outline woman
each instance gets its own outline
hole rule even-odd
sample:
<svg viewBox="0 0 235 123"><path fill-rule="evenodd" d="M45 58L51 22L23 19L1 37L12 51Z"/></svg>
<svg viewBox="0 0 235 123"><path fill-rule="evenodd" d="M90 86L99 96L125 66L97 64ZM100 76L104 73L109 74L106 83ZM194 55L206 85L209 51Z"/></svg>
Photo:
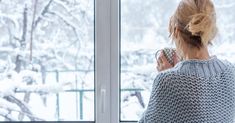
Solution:
<svg viewBox="0 0 235 123"><path fill-rule="evenodd" d="M213 3L209 0L181 0L178 7L170 20L169 27L170 36L176 45L176 52L184 59L171 68L170 64L165 64L166 59L163 58L158 64L160 64L159 70L164 70L159 73L154 81L148 106L139 123L206 123L231 123L234 121L235 113L235 67L229 62L220 60L214 56L210 56L208 49L208 45L211 44L217 32L216 21L216 15Z"/></svg>

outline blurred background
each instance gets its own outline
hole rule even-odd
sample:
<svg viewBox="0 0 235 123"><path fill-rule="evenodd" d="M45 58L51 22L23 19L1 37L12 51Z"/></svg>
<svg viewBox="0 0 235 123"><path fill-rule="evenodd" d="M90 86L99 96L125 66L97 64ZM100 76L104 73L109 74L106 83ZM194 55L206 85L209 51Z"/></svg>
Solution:
<svg viewBox="0 0 235 123"><path fill-rule="evenodd" d="M95 121L95 108L94 67L95 41L94 37L95 33L95 0L1 0L0 3L0 121L10 121L14 120L27 121L35 120L62 121ZM168 37L168 24L169 18L173 13L178 4L179 0L120 0L120 88L120 121L137 121L140 117L147 105L153 81L157 73L154 55L157 50L166 47L174 47ZM217 11L217 23L219 30L218 34L210 48L211 54L217 55L218 58L225 59L235 64L235 40L235 14L233 11L235 4L234 0L213 0Z"/></svg>
<svg viewBox="0 0 235 123"><path fill-rule="evenodd" d="M167 47L174 47L173 42L167 37L169 36L168 29L168 25L169 19L175 10L180 0L120 0L121 8L121 50L121 88L123 89L127 88L138 89L131 91L121 91L121 121L134 121L138 120L141 115L146 107L150 96L151 86L155 77L157 73L156 66L156 61L154 55L157 50ZM215 55L221 59L225 59L235 64L235 22L235 14L232 10L234 9L235 3L233 0L213 0L216 9L217 15L217 23L219 30L217 37L214 39L213 43L210 47L210 51L211 55Z"/></svg>

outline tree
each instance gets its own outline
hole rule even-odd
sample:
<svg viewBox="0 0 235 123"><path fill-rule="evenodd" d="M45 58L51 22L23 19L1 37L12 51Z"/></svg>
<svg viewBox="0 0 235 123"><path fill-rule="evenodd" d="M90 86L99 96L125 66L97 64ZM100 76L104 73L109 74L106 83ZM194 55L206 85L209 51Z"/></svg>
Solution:
<svg viewBox="0 0 235 123"><path fill-rule="evenodd" d="M33 121L38 120L46 120L36 116L27 105L30 101L32 92L42 96L43 101L46 105L46 100L45 95L51 93L58 93L64 91L61 89L69 83L63 82L57 84L51 85L51 83L46 82L47 71L70 70L76 70L80 69L88 71L92 70L94 58L93 48L94 46L93 40L94 22L94 15L93 10L94 6L91 1L85 1L45 0L27 0L23 1L19 0L10 1L6 0L2 0L0 6L0 29L2 30L0 34L0 60L5 64L1 64L2 70L0 73L1 77L0 84L1 82L3 90L0 90L0 98L2 102L0 105L0 116L4 117L7 120L23 120L28 119ZM23 93L24 95L23 99L19 99L16 95L18 93ZM83 82L78 85L82 87L86 86L90 86ZM18 112L18 117L14 114ZM14 79L16 77L19 79Z"/></svg>

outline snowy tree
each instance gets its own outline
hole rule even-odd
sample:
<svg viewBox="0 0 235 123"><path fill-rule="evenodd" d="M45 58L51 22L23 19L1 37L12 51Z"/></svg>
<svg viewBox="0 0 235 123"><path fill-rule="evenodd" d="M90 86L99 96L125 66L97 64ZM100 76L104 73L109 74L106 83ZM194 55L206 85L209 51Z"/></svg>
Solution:
<svg viewBox="0 0 235 123"><path fill-rule="evenodd" d="M46 83L47 71L74 70L84 70L83 74L79 76L88 76L90 71L93 71L94 62L94 55L93 51L94 47L93 39L94 29L94 6L93 1L88 0L84 1L80 0L72 0L70 1L62 0L0 0L0 52L1 70L0 77L1 75L0 83L1 87L0 92L0 97L1 101L0 108L0 116L8 120L33 120L31 121L40 120L47 120L37 116L30 108L28 105L33 97L31 95L35 93L41 96L46 106L46 95L52 93L58 93L63 91L65 86L73 82L64 81L57 83ZM82 82L78 86L82 88L86 87L90 87L89 83L85 83L82 77ZM23 99L16 97L17 93L23 93ZM68 88L73 89L75 86L69 86Z"/></svg>
<svg viewBox="0 0 235 123"><path fill-rule="evenodd" d="M1 0L0 3L0 120L4 120L8 121L15 120L48 120L32 108L29 102L33 102L35 94L41 97L43 105L49 105L47 95L52 93L56 94L61 93L67 89L87 88L94 89L94 0ZM162 1L158 0L150 0L146 1L140 0L121 0L121 71L121 120L137 120L144 110L147 104L153 80L157 73L155 66L154 52L159 49L166 47L174 47L169 40L167 31L169 18L173 13L177 5L180 0L166 0ZM212 54L217 54L220 58L228 59L235 64L234 39L235 27L233 21L235 17L232 10L235 5L234 0L228 0L224 1L218 0L212 0L215 2L218 19L219 33L211 50ZM66 74L62 78L58 71L77 71L72 73L74 78ZM57 115L53 115L49 120L65 120ZM92 100L91 97L85 96L85 100ZM56 77L52 80L52 74L54 72Z"/></svg>

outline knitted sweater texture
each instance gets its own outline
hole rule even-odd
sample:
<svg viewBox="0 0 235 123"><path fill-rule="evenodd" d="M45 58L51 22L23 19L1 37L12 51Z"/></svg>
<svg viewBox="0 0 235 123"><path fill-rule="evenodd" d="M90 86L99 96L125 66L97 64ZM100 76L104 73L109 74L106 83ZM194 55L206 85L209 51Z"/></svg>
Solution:
<svg viewBox="0 0 235 123"><path fill-rule="evenodd" d="M179 63L173 68L159 73L154 81L150 98L149 103L146 110L139 121L139 123L233 123L235 116L235 66L228 62L220 60L213 56L210 60L191 60L183 61Z"/></svg>

